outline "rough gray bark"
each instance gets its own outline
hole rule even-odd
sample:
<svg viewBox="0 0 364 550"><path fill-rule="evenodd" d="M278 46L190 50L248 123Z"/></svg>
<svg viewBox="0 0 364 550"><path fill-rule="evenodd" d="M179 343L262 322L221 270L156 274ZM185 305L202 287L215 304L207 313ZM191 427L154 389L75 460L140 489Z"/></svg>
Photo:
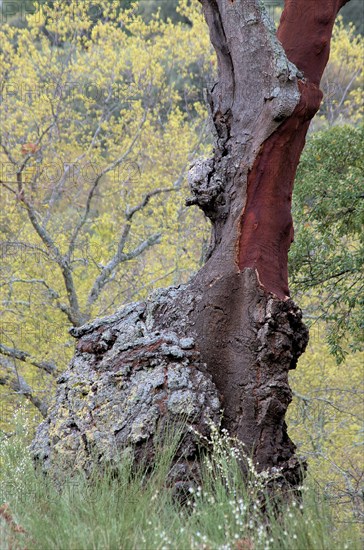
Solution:
<svg viewBox="0 0 364 550"><path fill-rule="evenodd" d="M33 455L44 471L58 481L80 469L88 475L95 467L116 466L123 453L134 453L135 461L145 459L152 465L156 444L155 437L161 437L165 428L185 429L183 441L177 452L169 479L177 491L183 490L185 484L199 478L199 442L195 432L208 437L211 423L219 423L221 406L216 388L206 370L192 337L186 337L178 325L182 319L174 304L183 302L185 308L193 308L193 299L185 287L156 292L146 303L131 304L113 315L71 331L78 340L76 352L68 370L58 378L56 402L49 416L40 426L32 446ZM156 316L168 309L171 317L166 329L159 326Z"/></svg>
<svg viewBox="0 0 364 550"><path fill-rule="evenodd" d="M313 76L311 80L309 58L302 39L306 76L289 61L263 8L257 0L201 0L218 60L219 79L208 96L216 140L213 158L196 160L188 178L193 196L187 202L199 205L212 222L212 238L207 262L188 285L155 293L145 304L131 305L114 316L72 331L78 340L77 351L69 369L60 379L55 408L39 429L33 445L33 454L48 472L78 468L88 470L95 454L90 449L96 448L98 461L108 460L132 445L137 445L138 453L151 452L157 425L166 421L180 422L182 412L200 430L208 434L208 419L218 420L220 403L223 410L223 426L243 442L260 470L281 468L283 482L295 485L300 481L302 473L294 445L288 437L284 417L291 398L288 375L307 345L308 335L300 311L290 299L287 281L287 254L293 235L290 205L294 176L310 120L318 108L321 98L317 78L328 57L326 37L319 49L314 39L324 31L329 40L336 13L345 0L334 0L328 9L325 2L311 0L287 4L280 29L283 42L291 43L293 28L285 34L293 10L301 8L312 51ZM195 441L187 437L176 458L183 463L178 482L184 482L197 473L199 458Z"/></svg>

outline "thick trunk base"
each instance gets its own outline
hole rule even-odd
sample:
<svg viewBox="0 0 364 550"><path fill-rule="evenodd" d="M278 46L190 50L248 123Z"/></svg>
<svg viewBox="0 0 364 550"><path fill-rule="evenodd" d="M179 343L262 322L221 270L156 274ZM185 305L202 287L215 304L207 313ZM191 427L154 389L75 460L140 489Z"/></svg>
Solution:
<svg viewBox="0 0 364 550"><path fill-rule="evenodd" d="M294 456L295 447L288 436L285 415L292 398L288 380L289 370L295 368L299 357L305 350L308 340L308 331L303 323L301 310L289 299L282 301L274 295L266 292L259 283L255 270L246 268L244 271L218 280L207 289L196 311L196 332L202 359L207 364L220 395L224 412L223 423L230 433L244 443L247 453L253 458L258 470L276 470L280 468L289 483L296 484L301 479L300 466Z"/></svg>
<svg viewBox="0 0 364 550"><path fill-rule="evenodd" d="M211 423L220 424L220 410L224 410L223 425L244 443L247 455L253 457L260 470L282 471L282 480L291 484L297 484L301 478L299 462L294 458L294 446L288 437L284 417L291 395L288 383L288 370L293 368L307 341L307 332L302 323L300 312L289 299L285 302L263 292L252 269L221 280L202 293L194 282L187 286L156 291L145 303L132 304L113 315L72 331L78 340L76 352L67 371L59 377L55 404L46 420L40 425L32 445L33 456L44 472L58 481L81 470L88 475L96 468L115 465L125 453L134 453L135 462L146 459L152 465L158 438L166 426L183 430L184 434L175 456L168 481L178 491L188 483L199 482L201 454L199 448L200 442L194 430L208 438Z"/></svg>

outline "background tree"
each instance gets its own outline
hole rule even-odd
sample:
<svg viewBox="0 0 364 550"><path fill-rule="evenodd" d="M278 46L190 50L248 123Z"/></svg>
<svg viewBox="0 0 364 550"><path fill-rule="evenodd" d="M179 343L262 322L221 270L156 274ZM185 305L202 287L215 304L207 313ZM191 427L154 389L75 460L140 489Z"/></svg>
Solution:
<svg viewBox="0 0 364 550"><path fill-rule="evenodd" d="M334 28L330 60L323 76L322 85L324 96L320 110L312 126L313 130L332 125L345 123L358 124L363 121L363 69L361 60L364 48L364 41L362 35L355 35L355 26L351 23L347 26L343 24L343 19L340 15Z"/></svg>
<svg viewBox="0 0 364 550"><path fill-rule="evenodd" d="M363 474L361 455L363 443L362 420L363 387L362 366L364 358L362 337L363 245L362 233L363 217L362 181L363 166L362 141L363 127L341 126L311 134L301 160L296 179L293 207L296 231L295 243L290 252L291 289L303 306L304 317L310 327L310 341L308 350L300 362L299 369L291 375L290 379L294 392L294 399L288 415L288 425L301 453L308 458L311 475L327 500L333 504L337 522L357 522L363 520L363 504L361 493Z"/></svg>
<svg viewBox="0 0 364 550"><path fill-rule="evenodd" d="M155 16L148 24L132 11L115 12L108 2L99 4L105 16L96 22L87 2L49 6L29 18L27 28L19 29L6 25L1 28L2 87L1 180L1 196L4 207L1 214L2 300L1 340L1 384L27 398L44 413L47 405L42 395L49 397L49 374L56 375L65 367L73 352L68 333L69 326L78 326L92 317L110 312L119 301L126 302L143 295L158 281L181 282L200 263L203 226L198 220L202 216L185 208L183 187L188 163L204 147L205 117L202 107L201 80L209 71L211 56L206 33L199 32L204 24L201 14L190 11L190 26L165 22ZM194 53L192 60L182 44L187 44ZM181 255L186 237L191 247ZM160 243L159 254L151 250ZM195 76L191 80L191 62Z"/></svg>
<svg viewBox="0 0 364 550"><path fill-rule="evenodd" d="M306 316L311 322L319 319L327 321L328 331L328 340L333 354L341 361L350 349L362 349L363 305L363 285L362 274L364 257L362 228L364 221L364 205L362 189L362 177L364 165L362 148L363 136L363 125L357 128L345 126L318 133L311 136L298 169L294 199L294 210L297 227L297 237L290 258L292 286L306 301Z"/></svg>

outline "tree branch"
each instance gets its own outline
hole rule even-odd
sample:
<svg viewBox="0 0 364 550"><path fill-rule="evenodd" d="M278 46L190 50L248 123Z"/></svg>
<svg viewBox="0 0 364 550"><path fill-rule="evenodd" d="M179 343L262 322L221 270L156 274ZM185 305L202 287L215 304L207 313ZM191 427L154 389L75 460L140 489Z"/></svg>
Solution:
<svg viewBox="0 0 364 550"><path fill-rule="evenodd" d="M144 241L132 251L128 253L123 253L122 250L123 245L122 242L126 232L125 228L122 237L119 243L118 251L103 269L95 281L87 299L87 305L89 309L99 296L101 291L109 281L112 273L119 264L135 258L144 252L148 248L160 242L161 233L153 235ZM127 233L129 233L130 225L126 225Z"/></svg>
<svg viewBox="0 0 364 550"><path fill-rule="evenodd" d="M340 113L340 110L348 94L353 83L356 79L360 75L362 71L362 67L359 67L354 73L348 84L345 89L341 99L333 114L331 122L331 124L334 124Z"/></svg>
<svg viewBox="0 0 364 550"><path fill-rule="evenodd" d="M147 193L139 204L134 207L130 209L127 209L125 213L126 220L129 222L135 214L147 206L147 205L152 197L162 193L167 193L175 191L178 189L175 185L173 187L156 189L152 191Z"/></svg>
<svg viewBox="0 0 364 550"><path fill-rule="evenodd" d="M331 406L333 408L339 412L343 414L346 414L350 416L356 420L360 420L362 418L359 416L354 414L350 411L348 410L342 409L335 404L334 402L329 399L320 397L315 397L311 396L311 397L303 395L295 391L292 391L293 395L298 399L302 400L305 403L309 403L313 401L323 402L324 403Z"/></svg>
<svg viewBox="0 0 364 550"><path fill-rule="evenodd" d="M60 268L63 276L70 306L67 314L70 321L75 327L82 323L82 317L79 306L78 299L72 275L72 271L67 257L64 257L46 229L40 225L37 218L35 209L22 192L21 199L27 210L29 219L35 230L38 235L47 247L53 254L56 262Z"/></svg>
<svg viewBox="0 0 364 550"><path fill-rule="evenodd" d="M110 280L112 273L120 263L124 262L137 257L148 248L160 242L161 233L158 233L148 238L131 252L126 254L123 252L131 229L131 221L134 215L146 207L152 197L160 194L173 192L179 189L180 182L182 175L174 182L173 187L156 189L147 193L139 204L130 209L126 209L125 216L127 222L125 225L119 240L117 252L103 269L95 281L87 299L87 305L89 309L98 298L101 291Z"/></svg>
<svg viewBox="0 0 364 550"><path fill-rule="evenodd" d="M0 343L0 354L19 360L25 363L30 364L45 372L50 375L55 376L58 374L56 365L52 362L38 361L34 358L29 353L15 348L11 348Z"/></svg>
<svg viewBox="0 0 364 550"><path fill-rule="evenodd" d="M90 210L91 203L100 181L102 177L117 167L128 157L132 150L139 136L146 119L147 111L145 111L137 131L131 143L125 153L115 161L103 170L101 172L97 177L94 182L88 194L85 210L83 215L80 221L74 230L70 240L67 256L68 261L69 261L74 251L75 246L77 238L82 228L85 224L88 218Z"/></svg>
<svg viewBox="0 0 364 550"><path fill-rule="evenodd" d="M4 373L0 377L0 385L9 387L14 392L23 396L31 402L40 412L45 419L48 410L48 406L45 401L40 400L35 394L32 388L18 372L14 365L9 361L3 358L0 358L0 365Z"/></svg>

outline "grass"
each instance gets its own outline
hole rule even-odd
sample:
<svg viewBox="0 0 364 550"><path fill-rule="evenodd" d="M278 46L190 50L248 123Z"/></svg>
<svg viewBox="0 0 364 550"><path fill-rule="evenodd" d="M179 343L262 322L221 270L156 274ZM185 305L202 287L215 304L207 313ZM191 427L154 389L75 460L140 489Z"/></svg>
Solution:
<svg viewBox="0 0 364 550"><path fill-rule="evenodd" d="M0 550L104 549L137 550L171 549L182 550L196 549L203 550L322 550L362 549L358 534L355 530L345 533L332 522L330 511L310 487L303 489L303 504L292 503L287 505L279 519L270 514L267 529L260 510L259 497L265 479L253 470L248 484L243 481L237 461L239 453L226 434L213 433L212 457L205 463L202 485L190 493L189 499L184 506L178 505L164 483L178 438L174 433L158 451L155 469L147 476L143 467L133 471L130 459L126 458L119 464L117 480L111 472L93 476L89 482L81 476L69 480L58 490L34 470L27 448L25 430L20 429L10 438L0 440Z"/></svg>

